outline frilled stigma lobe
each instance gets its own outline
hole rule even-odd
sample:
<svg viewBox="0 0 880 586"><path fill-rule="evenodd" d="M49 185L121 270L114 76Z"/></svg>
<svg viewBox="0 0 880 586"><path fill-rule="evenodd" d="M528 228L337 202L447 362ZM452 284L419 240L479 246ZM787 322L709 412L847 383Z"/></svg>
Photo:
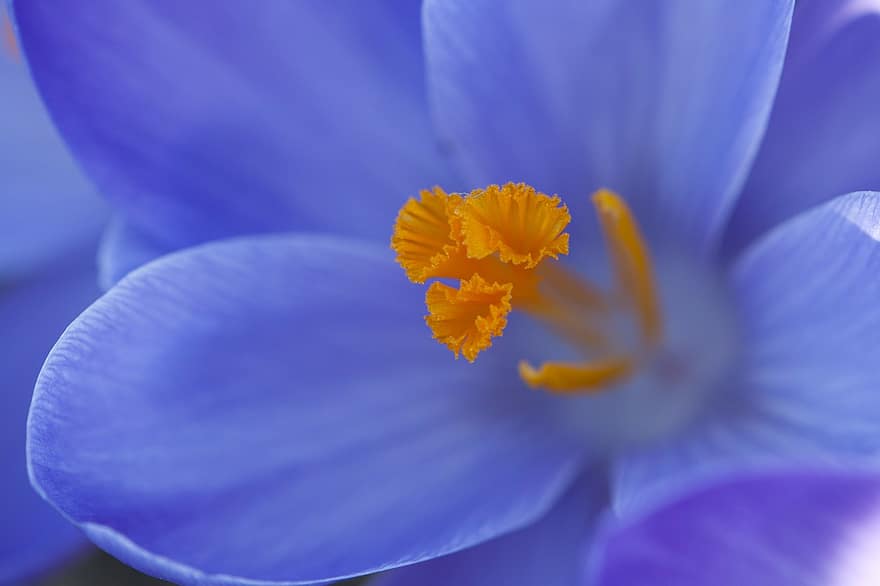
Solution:
<svg viewBox="0 0 880 586"><path fill-rule="evenodd" d="M492 337L501 335L507 323L507 316L511 310L513 285L509 283L489 283L475 273L470 279L461 281L459 288L451 287L439 282L432 283L426 294L426 303L430 310L426 320L436 339L445 344L454 352L457 358L461 353L472 363L480 351L490 346Z"/></svg>
<svg viewBox="0 0 880 586"><path fill-rule="evenodd" d="M491 185L485 189L472 191L465 205L456 211L461 221L460 231L469 257L481 259L496 253L502 262L533 269L547 257L558 258L559 254L568 254L569 234L563 231L571 220L566 207L557 196L547 196L524 184L509 183L502 187Z"/></svg>
<svg viewBox="0 0 880 586"><path fill-rule="evenodd" d="M408 278L415 283L424 283L428 278L435 277L449 270L447 266L450 260L459 256L462 249L459 224L455 223L456 219L455 211L463 200L459 195L447 195L440 187L435 187L433 191L422 191L420 200L410 199L399 212L392 237L392 247L397 254L397 261L405 270Z"/></svg>
<svg viewBox="0 0 880 586"><path fill-rule="evenodd" d="M491 346L491 339L502 334L512 307L535 298L537 279L530 273L546 258L568 253L568 234L563 233L571 218L560 198L545 195L524 184L509 183L501 187L493 185L466 195L448 195L438 187L431 191L422 191L420 200L410 199L399 212L391 241L397 260L411 281L420 284L433 277L460 281L457 288L436 282L427 290L426 301L429 313L425 319L435 338L449 347L457 355L462 354L472 363L481 351Z"/></svg>
<svg viewBox="0 0 880 586"><path fill-rule="evenodd" d="M616 305L615 299L623 298L641 329L646 344L655 344L662 328L649 256L634 220L622 199L610 192L600 191L593 197L617 275L617 290L611 297L556 264L556 260L569 252L569 235L565 231L572 217L559 197L544 194L525 184L508 183L503 186L492 185L466 194L448 194L438 187L421 193L419 199L409 199L398 214L391 242L398 261L412 282L423 283L430 279L446 279L458 282L457 287L434 281L426 292L427 315L425 320L437 340L472 363L505 329L510 311L519 309L544 323L593 358L582 363L546 362L536 369L524 361L519 364L520 377L530 386L562 393L600 390L631 374L636 360L632 352L621 352L596 323Z"/></svg>

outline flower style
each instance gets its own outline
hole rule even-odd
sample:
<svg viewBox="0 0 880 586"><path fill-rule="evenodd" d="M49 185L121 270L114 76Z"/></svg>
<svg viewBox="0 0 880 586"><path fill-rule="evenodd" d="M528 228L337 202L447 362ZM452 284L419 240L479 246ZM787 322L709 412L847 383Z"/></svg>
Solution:
<svg viewBox="0 0 880 586"><path fill-rule="evenodd" d="M93 265L95 246L106 212L103 202L92 192L61 143L16 52L15 38L4 9L0 6L0 28L4 33L4 45L0 45L0 86L3 92L0 113L0 173L3 183L0 201L0 331L3 335L0 356L0 516L0 584L16 584L52 568L87 545L85 537L34 493L28 480L25 458L25 425L34 383L46 354L69 321L98 296Z"/></svg>
<svg viewBox="0 0 880 586"><path fill-rule="evenodd" d="M846 3L722 0L706 2L427 0L420 15L413 2L353 4L343 13L323 3L198 3L16 0L25 53L63 135L120 213L103 249L107 284L147 258L189 246L131 272L69 327L43 367L29 421L30 473L36 488L105 549L143 571L184 584L296 584L325 581L405 566L378 579L396 584L577 584L596 515L607 506L624 520L713 478L781 463L875 464L880 448L876 368L880 201L874 192L844 193L878 186L880 79L869 63L880 63L879 19Z"/></svg>

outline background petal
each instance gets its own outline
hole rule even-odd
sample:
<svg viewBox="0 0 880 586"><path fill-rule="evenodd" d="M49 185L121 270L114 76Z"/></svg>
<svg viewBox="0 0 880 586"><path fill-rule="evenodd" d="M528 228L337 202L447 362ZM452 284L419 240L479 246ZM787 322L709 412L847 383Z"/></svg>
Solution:
<svg viewBox="0 0 880 586"><path fill-rule="evenodd" d="M619 510L641 506L702 477L744 468L797 463L838 465L880 465L880 435L876 424L880 417L880 371L877 367L880 313L880 193L864 192L844 196L781 225L751 247L733 266L731 280L740 318L743 356L729 398L696 429L663 445L628 456L618 463L615 484L615 503Z"/></svg>
<svg viewBox="0 0 880 586"><path fill-rule="evenodd" d="M85 6L75 0L15 0L15 10L24 48L38 85L62 133L99 187L125 214L127 223L162 245L175 248L230 235L300 229L329 230L386 239L399 205L418 189L447 181L446 171L436 155L425 105L418 3L407 0L332 3L273 0L243 4L235 0L200 0L183 3L172 0L94 1Z"/></svg>
<svg viewBox="0 0 880 586"><path fill-rule="evenodd" d="M482 586L493 585L516 586L580 586L584 572L583 553L589 548L597 515L607 503L607 480L604 474L593 472L577 482L552 510L540 520L520 530L458 553L388 572L371 582L371 586Z"/></svg>
<svg viewBox="0 0 880 586"><path fill-rule="evenodd" d="M84 547L88 543L80 531L64 519L34 492L28 480L25 458L25 431L28 408L36 379L43 361L57 338L68 323L98 294L92 267L94 245L75 255L42 276L0 291L0 404L0 540L0 584L20 584L27 578L52 568Z"/></svg>
<svg viewBox="0 0 880 586"><path fill-rule="evenodd" d="M131 274L75 322L56 345L40 376L29 422L29 454L33 483L58 507L83 527L100 546L142 571L185 584L298 583L373 571L448 553L517 528L545 514L578 471L582 452L554 425L560 403L525 388L516 375L517 336L506 336L477 365L454 361L448 350L432 340L422 320L424 288L409 284L384 247L331 239L277 236L216 243L167 256Z"/></svg>
<svg viewBox="0 0 880 586"><path fill-rule="evenodd" d="M116 214L108 224L102 237L98 253L99 283L102 289L106 291L128 273L153 259L173 251L171 247L161 244L138 229L131 226L121 214Z"/></svg>
<svg viewBox="0 0 880 586"><path fill-rule="evenodd" d="M0 86L2 93L0 100L0 282L34 271L58 255L66 253L99 228L106 216L105 205L80 173L54 129L34 88L26 67L9 47L4 53L0 45ZM0 29L10 25L5 19L5 7L0 3Z"/></svg>
<svg viewBox="0 0 880 586"><path fill-rule="evenodd" d="M792 27L792 38L777 98L766 134L751 174L731 220L725 244L727 254L734 254L760 234L801 211L830 199L839 194L859 190L880 188L880 167L876 163L880 149L880 67L880 5L864 11L864 2L812 0L798 5Z"/></svg>
<svg viewBox="0 0 880 586"><path fill-rule="evenodd" d="M874 580L840 581L854 570L846 558L867 521L880 513L880 480L874 475L825 475L811 471L749 477L709 487L648 514L638 521L609 532L599 566L597 586L623 586L642 583L663 586L694 584L770 586L845 586L874 583ZM876 568L876 549L870 563Z"/></svg>
<svg viewBox="0 0 880 586"><path fill-rule="evenodd" d="M637 214L663 237L678 236L693 246L708 242L722 223L742 184L760 140L780 75L792 5L791 1L745 2L735 0L695 3L688 0L661 2L624 0L574 1L543 3L520 0L426 0L425 31L429 87L439 132L471 184L511 181L528 181L543 190L563 194L572 206L598 188L607 186L635 203Z"/></svg>

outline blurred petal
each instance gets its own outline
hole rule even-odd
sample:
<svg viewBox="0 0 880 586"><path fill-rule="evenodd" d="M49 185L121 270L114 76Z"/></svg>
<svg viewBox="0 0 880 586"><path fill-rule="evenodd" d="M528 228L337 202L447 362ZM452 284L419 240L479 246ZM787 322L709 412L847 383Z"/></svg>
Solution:
<svg viewBox="0 0 880 586"><path fill-rule="evenodd" d="M249 4L236 1L98 0L85 5L75 0L15 0L15 7L24 49L38 85L60 129L87 171L126 215L126 222L166 247L175 248L229 235L300 228L326 230L386 239L400 202L420 188L448 181L444 168L436 156L425 104L418 3L407 0L333 3L269 0Z"/></svg>
<svg viewBox="0 0 880 586"><path fill-rule="evenodd" d="M455 554L392 571L374 580L372 586L483 586L492 585L515 586L580 586L584 572L583 553L589 546L597 513L607 504L605 475L594 475L577 482L565 497L541 520L518 531Z"/></svg>
<svg viewBox="0 0 880 586"><path fill-rule="evenodd" d="M696 245L709 242L723 223L745 177L764 130L781 69L792 6L792 1L746 2L726 0L712 2L607 0L542 3L525 0L426 0L425 28L429 86L440 131L472 184L524 180L547 192L558 192L575 201L604 186L634 201L640 219L649 219L660 237L674 236Z"/></svg>
<svg viewBox="0 0 880 586"><path fill-rule="evenodd" d="M29 422L30 467L34 484L106 550L142 571L185 584L243 584L245 579L285 584L323 580L384 569L452 552L515 529L540 517L554 504L578 470L581 454L554 424L561 403L526 389L515 373L516 337L500 339L492 355L474 365L454 361L447 350L431 339L422 319L424 289L408 283L386 249L358 242L303 236L276 236L215 243L165 257L132 273L74 323L56 345L39 379Z"/></svg>
<svg viewBox="0 0 880 586"><path fill-rule="evenodd" d="M97 296L92 249L68 261L66 265L42 277L0 292L0 330L2 334L2 349L0 358L0 478L0 584L20 584L28 577L53 568L63 560L85 546L87 541L80 531L65 520L34 492L28 480L25 458L25 426L33 388L43 361L57 338L71 320Z"/></svg>
<svg viewBox="0 0 880 586"><path fill-rule="evenodd" d="M792 42L770 123L753 170L731 220L726 245L728 255L737 252L766 230L802 211L840 194L858 190L880 188L880 166L877 161L880 150L880 44L880 5L872 12L857 12L855 16L846 17L848 2L812 1L796 11L792 29Z"/></svg>
<svg viewBox="0 0 880 586"><path fill-rule="evenodd" d="M33 86L25 65L11 55L0 51L0 86L2 93L0 104L0 281L33 271L52 259L69 252L98 230L106 215L103 203L80 173L56 133ZM0 4L0 20L4 15L4 8Z"/></svg>
<svg viewBox="0 0 880 586"><path fill-rule="evenodd" d="M846 558L866 521L880 513L880 478L866 475L829 475L801 472L748 477L728 483L710 486L646 515L638 521L609 532L598 573L597 586L626 586L634 584L650 584L654 586L702 585L733 586L847 586L874 584L876 581L846 581L854 569ZM875 569L877 550L872 560Z"/></svg>
<svg viewBox="0 0 880 586"><path fill-rule="evenodd" d="M751 247L735 264L731 276L742 329L742 362L733 384L733 395L699 428L666 444L626 457L618 464L614 496L618 510L641 506L700 478L724 471L783 463L850 465L854 463L880 463L880 435L876 424L880 417L880 371L877 367L880 309L880 193L864 192L846 195L783 224Z"/></svg>
<svg viewBox="0 0 880 586"><path fill-rule="evenodd" d="M104 232L98 253L99 283L102 289L106 291L128 273L153 259L173 251L170 247L162 245L129 224L118 213L109 223Z"/></svg>

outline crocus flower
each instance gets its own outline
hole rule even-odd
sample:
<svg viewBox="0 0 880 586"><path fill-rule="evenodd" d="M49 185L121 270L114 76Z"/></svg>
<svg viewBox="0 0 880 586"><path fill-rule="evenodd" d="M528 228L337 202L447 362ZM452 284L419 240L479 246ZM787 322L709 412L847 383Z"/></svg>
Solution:
<svg viewBox="0 0 880 586"><path fill-rule="evenodd" d="M604 551L584 552L584 565L597 585L616 586L647 583L659 586L698 584L773 586L789 585L860 586L879 583L880 577L876 558L880 552L880 508L880 481L875 474L804 471L752 474L727 483L712 484L622 525L610 518L605 528Z"/></svg>
<svg viewBox="0 0 880 586"><path fill-rule="evenodd" d="M44 358L68 322L97 296L94 265L95 244L106 213L103 202L94 194L65 150L40 103L23 63L19 59L15 37L4 9L0 8L0 28L3 32L3 49L0 53L0 201L0 357L0 551L0 584L21 584L23 580L55 566L88 544L82 533L66 521L33 491L27 477L25 454L25 424L33 387Z"/></svg>
<svg viewBox="0 0 880 586"><path fill-rule="evenodd" d="M381 578L404 583L575 584L596 513L608 507L623 519L711 479L784 462L873 464L878 457L877 400L878 194L863 190L880 184L874 156L880 146L878 17L849 4L800 1L792 25L793 1L556 2L475 0L428 0L420 16L414 3L354 3L344 12L326 3L212 3L16 0L25 53L63 135L120 213L105 248L107 282L153 255L196 244L133 271L76 320L56 344L38 380L29 422L30 473L36 488L103 548L144 572L185 584L295 584L329 580L408 565Z"/></svg>

